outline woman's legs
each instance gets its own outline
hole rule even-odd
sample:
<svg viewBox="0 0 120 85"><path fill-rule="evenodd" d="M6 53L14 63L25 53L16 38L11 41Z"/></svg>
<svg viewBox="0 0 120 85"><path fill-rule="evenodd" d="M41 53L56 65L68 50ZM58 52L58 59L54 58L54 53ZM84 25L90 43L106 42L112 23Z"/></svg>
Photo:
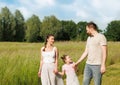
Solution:
<svg viewBox="0 0 120 85"><path fill-rule="evenodd" d="M53 71L54 71L55 66L54 63L49 63L51 64L43 64L42 69L41 75L41 79L42 85L55 85L55 76L56 76Z"/></svg>

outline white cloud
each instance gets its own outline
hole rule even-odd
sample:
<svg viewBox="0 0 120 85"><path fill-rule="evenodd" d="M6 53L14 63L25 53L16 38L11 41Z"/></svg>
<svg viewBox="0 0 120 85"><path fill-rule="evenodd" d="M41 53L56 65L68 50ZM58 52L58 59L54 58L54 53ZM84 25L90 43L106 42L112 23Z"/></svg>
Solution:
<svg viewBox="0 0 120 85"><path fill-rule="evenodd" d="M30 17L32 14L33 13L26 8L24 7L19 7L18 10L20 10L20 11L24 16L26 19Z"/></svg>
<svg viewBox="0 0 120 85"><path fill-rule="evenodd" d="M32 15L33 14L38 14L36 15L40 16L42 10L46 10L44 9L52 7L55 5L55 0L19 0L20 6L17 8L20 9L20 10L26 19ZM42 16L44 16L43 14Z"/></svg>
<svg viewBox="0 0 120 85"><path fill-rule="evenodd" d="M100 23L102 28L105 28L107 25L109 23L113 20L120 19L118 15L119 15L120 11L120 0L91 0L91 3L90 3L92 7L94 10L95 12L96 10L96 14L97 13L99 17L96 18L97 22L99 22Z"/></svg>
<svg viewBox="0 0 120 85"><path fill-rule="evenodd" d="M82 10L78 10L76 13L76 15L77 17L88 18L89 15L84 11Z"/></svg>
<svg viewBox="0 0 120 85"><path fill-rule="evenodd" d="M19 9L22 13L26 19L32 15L32 14L36 14L41 17L40 18L45 16L45 13L47 13L47 15L51 14L51 13L56 15L54 16L59 16L59 19L66 19L70 20L71 19L75 21L75 22L82 21L90 21L92 20L102 25L103 27L111 21L116 19L120 19L119 14L120 16L120 0L76 0L72 1L72 3L67 4L62 4L58 2L56 1L58 0L16 0L17 4L7 3L2 1L2 3L0 0L0 8L6 6L13 12L14 11L17 9ZM60 10L61 12L58 11ZM69 18L67 17L70 16ZM62 15L61 13L62 11Z"/></svg>
<svg viewBox="0 0 120 85"><path fill-rule="evenodd" d="M102 2L101 1L103 0L91 0L90 3L90 4L96 8L101 8L102 6Z"/></svg>
<svg viewBox="0 0 120 85"><path fill-rule="evenodd" d="M7 7L8 7L8 8L13 14L15 11L17 6L16 5L12 5L4 3L5 2L0 2L0 12L2 8Z"/></svg>
<svg viewBox="0 0 120 85"><path fill-rule="evenodd" d="M72 4L61 5L62 9L67 11L68 12L73 12L75 18L76 17L87 18L89 16L85 6L83 6L81 2L79 0L75 0Z"/></svg>
<svg viewBox="0 0 120 85"><path fill-rule="evenodd" d="M109 16L116 16L117 12L120 11L120 0L110 0L112 1L106 0L91 0L91 3L90 3L94 10L96 10L96 12L102 12L104 15Z"/></svg>
<svg viewBox="0 0 120 85"><path fill-rule="evenodd" d="M54 6L55 4L55 0L35 0L35 3L38 4L38 5L43 7L48 6Z"/></svg>
<svg viewBox="0 0 120 85"><path fill-rule="evenodd" d="M33 8L31 9L37 8L41 8L53 6L55 5L55 0L19 0L20 4L26 7Z"/></svg>
<svg viewBox="0 0 120 85"><path fill-rule="evenodd" d="M81 20L82 22L82 20L91 21L91 20L96 22L100 24L100 28L105 28L110 21L111 23L111 21L116 19L116 18L120 19L119 17L120 11L120 0L87 0L87 3L85 0L83 4L83 2L80 1L82 0L77 0L74 2L73 9L74 11L75 9L76 17L79 17L75 19L79 21Z"/></svg>
<svg viewBox="0 0 120 85"><path fill-rule="evenodd" d="M0 2L0 8L4 7L6 4L7 3Z"/></svg>

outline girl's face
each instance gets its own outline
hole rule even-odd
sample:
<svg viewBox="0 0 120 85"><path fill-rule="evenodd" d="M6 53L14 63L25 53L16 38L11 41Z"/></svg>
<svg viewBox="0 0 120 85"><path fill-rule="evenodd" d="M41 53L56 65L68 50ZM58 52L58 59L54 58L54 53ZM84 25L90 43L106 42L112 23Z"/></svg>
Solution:
<svg viewBox="0 0 120 85"><path fill-rule="evenodd" d="M68 63L72 62L72 58L71 60L70 56L66 56L65 61L67 63Z"/></svg>
<svg viewBox="0 0 120 85"><path fill-rule="evenodd" d="M47 40L48 43L52 45L54 44L54 36L50 36Z"/></svg>

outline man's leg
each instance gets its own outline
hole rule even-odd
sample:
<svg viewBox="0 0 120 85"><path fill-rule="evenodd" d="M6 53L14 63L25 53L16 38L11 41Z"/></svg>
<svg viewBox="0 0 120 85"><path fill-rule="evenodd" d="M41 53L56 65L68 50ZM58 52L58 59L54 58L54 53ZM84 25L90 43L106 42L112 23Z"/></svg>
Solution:
<svg viewBox="0 0 120 85"><path fill-rule="evenodd" d="M94 83L96 85L101 85L102 75L100 71L100 67L102 66L99 65L93 65L92 68L93 73Z"/></svg>
<svg viewBox="0 0 120 85"><path fill-rule="evenodd" d="M83 85L89 85L92 77L92 71L89 64L86 64L85 67L84 74Z"/></svg>

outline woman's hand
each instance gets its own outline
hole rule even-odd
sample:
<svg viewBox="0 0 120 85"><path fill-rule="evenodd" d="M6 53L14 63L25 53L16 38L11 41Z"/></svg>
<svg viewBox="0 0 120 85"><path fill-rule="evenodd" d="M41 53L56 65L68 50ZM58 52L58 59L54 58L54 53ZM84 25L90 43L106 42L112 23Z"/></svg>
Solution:
<svg viewBox="0 0 120 85"><path fill-rule="evenodd" d="M58 73L58 69L56 67L53 72L56 74Z"/></svg>
<svg viewBox="0 0 120 85"><path fill-rule="evenodd" d="M41 77L41 71L38 72L38 77Z"/></svg>

